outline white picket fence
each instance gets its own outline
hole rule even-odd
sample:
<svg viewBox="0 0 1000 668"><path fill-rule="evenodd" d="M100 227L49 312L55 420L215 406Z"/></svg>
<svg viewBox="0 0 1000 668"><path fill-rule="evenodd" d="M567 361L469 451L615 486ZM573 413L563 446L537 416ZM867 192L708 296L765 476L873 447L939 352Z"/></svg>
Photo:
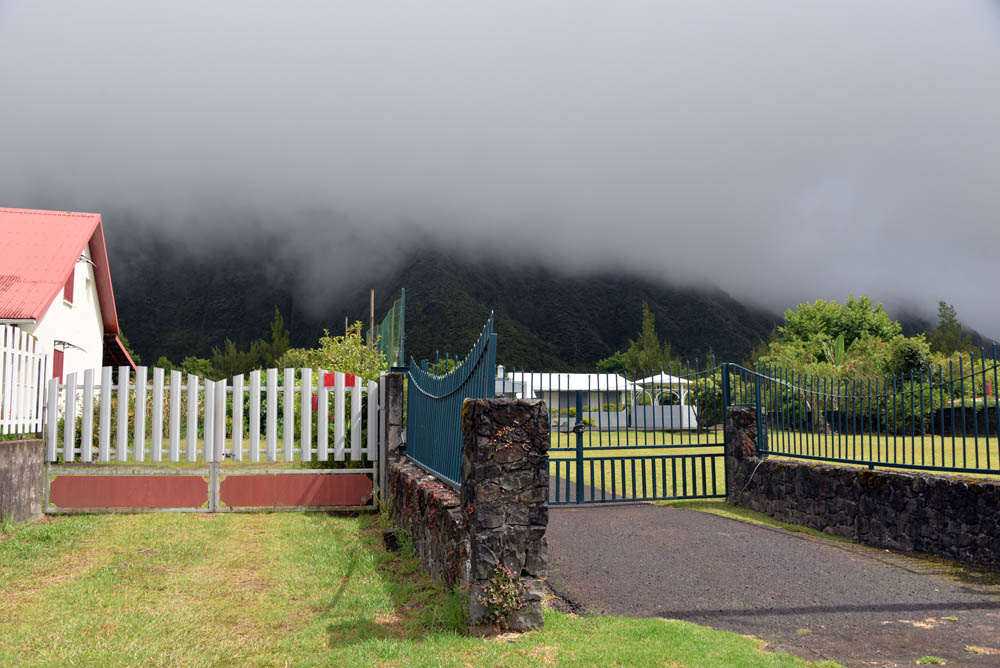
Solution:
<svg viewBox="0 0 1000 668"><path fill-rule="evenodd" d="M0 325L0 434L22 434L42 431L43 394L45 386L44 381L48 358L43 354L36 338L11 325Z"/></svg>
<svg viewBox="0 0 1000 668"><path fill-rule="evenodd" d="M53 378L47 387L47 460L68 462L220 462L229 457L236 461L293 462L362 460L377 461L381 439L379 383L339 372L284 369L280 379L277 368L236 376L230 381L213 381L160 368L137 367L134 380L129 366L118 367L117 380L113 382L113 367L67 374L64 384ZM362 443L363 417L366 413L369 427L366 440ZM333 439L330 435L330 405L333 409Z"/></svg>

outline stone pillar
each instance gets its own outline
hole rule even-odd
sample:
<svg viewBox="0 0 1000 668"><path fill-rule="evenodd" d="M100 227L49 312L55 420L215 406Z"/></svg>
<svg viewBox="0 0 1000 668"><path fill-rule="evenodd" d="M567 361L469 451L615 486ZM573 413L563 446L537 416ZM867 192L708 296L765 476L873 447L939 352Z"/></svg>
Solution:
<svg viewBox="0 0 1000 668"><path fill-rule="evenodd" d="M522 607L501 622L500 626L517 631L536 629L543 625L541 600L544 592L544 579L547 575L547 549L545 537L548 517L546 502L548 479L549 418L545 404L541 400L497 399L466 399L463 408L463 450L461 503L466 516L470 541L469 620L471 632L487 635L498 628L487 620L488 609L479 598L500 563L519 578L524 586L524 601Z"/></svg>
<svg viewBox="0 0 1000 668"><path fill-rule="evenodd" d="M45 453L44 441L40 439L0 442L0 519L6 519L16 523L20 523L40 518L43 513L44 475L45 465L44 461Z"/></svg>
<svg viewBox="0 0 1000 668"><path fill-rule="evenodd" d="M383 415L385 422L385 430L387 441L387 450L390 459L395 458L403 442L403 421L404 373L389 373L383 378L386 385L386 409Z"/></svg>
<svg viewBox="0 0 1000 668"><path fill-rule="evenodd" d="M758 460L757 427L757 420L755 406L732 406L727 409L725 419L725 432L726 436L725 451L727 490L727 502L734 505L740 505L741 493L748 481L750 474L745 462Z"/></svg>

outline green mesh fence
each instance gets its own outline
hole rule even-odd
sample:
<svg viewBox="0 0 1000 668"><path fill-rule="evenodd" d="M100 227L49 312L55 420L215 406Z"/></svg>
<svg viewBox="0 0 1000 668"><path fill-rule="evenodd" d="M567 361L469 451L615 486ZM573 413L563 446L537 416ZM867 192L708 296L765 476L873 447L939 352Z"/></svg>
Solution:
<svg viewBox="0 0 1000 668"><path fill-rule="evenodd" d="M404 346L405 326L404 322L405 306L405 288L401 293L401 297L395 301L376 329L375 333L379 337L377 345L378 350L384 354L390 368L404 366Z"/></svg>

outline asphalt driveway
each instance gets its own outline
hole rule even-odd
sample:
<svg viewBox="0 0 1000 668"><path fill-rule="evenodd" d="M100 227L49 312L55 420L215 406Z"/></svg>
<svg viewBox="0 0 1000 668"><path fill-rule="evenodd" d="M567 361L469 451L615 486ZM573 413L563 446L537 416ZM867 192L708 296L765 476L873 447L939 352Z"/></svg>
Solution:
<svg viewBox="0 0 1000 668"><path fill-rule="evenodd" d="M548 535L550 551L550 583L554 591L582 614L675 618L763 638L773 648L814 660L831 659L849 666L911 666L922 656L938 656L954 666L1000 666L1000 577L946 563L752 524L695 511L644 504L615 504L611 505L551 508Z"/></svg>

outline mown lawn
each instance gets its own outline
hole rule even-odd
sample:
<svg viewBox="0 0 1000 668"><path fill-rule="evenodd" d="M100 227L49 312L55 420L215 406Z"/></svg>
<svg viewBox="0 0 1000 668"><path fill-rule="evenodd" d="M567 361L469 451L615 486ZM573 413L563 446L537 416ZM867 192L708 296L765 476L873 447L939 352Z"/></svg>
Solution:
<svg viewBox="0 0 1000 668"><path fill-rule="evenodd" d="M644 499L699 496L706 494L724 494L724 463L721 457L711 457L724 454L722 431L694 432L648 432L629 430L604 432L593 430L583 432L584 459L583 484L606 493L607 499L615 495ZM814 458L849 459L887 462L878 468L893 469L894 464L931 470L949 467L992 469L997 473L954 472L964 477L989 478L1000 477L1000 454L997 437L984 437L900 436L880 434L823 434L772 430L767 433L771 450L788 453L788 458L809 461L795 455ZM576 435L553 431L551 436L550 475L574 483L577 477L575 458ZM941 474L948 474L948 470L935 470Z"/></svg>
<svg viewBox="0 0 1000 668"><path fill-rule="evenodd" d="M462 609L457 597L428 582L409 555L386 553L380 546L377 516L352 517L277 513L248 515L184 515L170 514L67 517L17 529L0 539L0 665L5 666L555 666L810 666L791 656L765 652L758 641L681 622L655 619L585 618L547 610L545 630L510 638L485 640L465 636Z"/></svg>

